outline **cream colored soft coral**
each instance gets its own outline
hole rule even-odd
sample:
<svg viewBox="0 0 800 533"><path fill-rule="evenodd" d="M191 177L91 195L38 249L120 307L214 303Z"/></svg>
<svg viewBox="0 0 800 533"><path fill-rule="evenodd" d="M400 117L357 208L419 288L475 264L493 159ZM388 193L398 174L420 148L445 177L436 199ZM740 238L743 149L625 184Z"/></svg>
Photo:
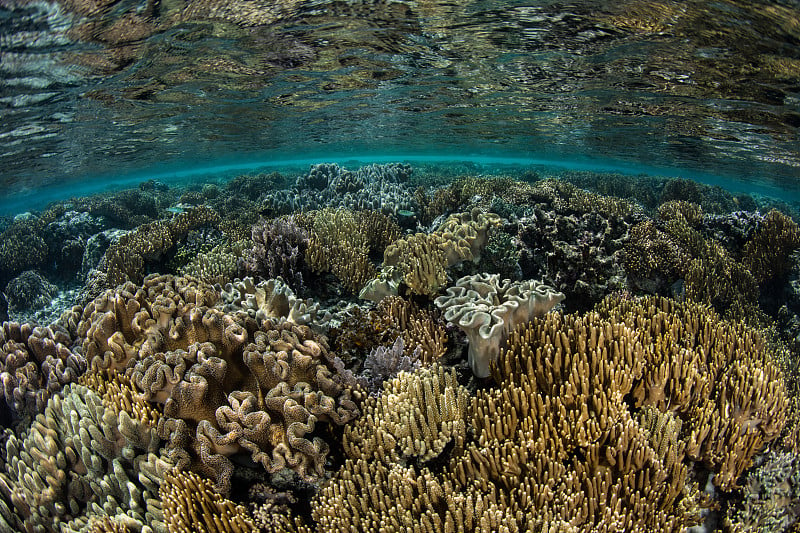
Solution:
<svg viewBox="0 0 800 533"><path fill-rule="evenodd" d="M476 377L484 378L489 376L489 367L492 362L497 360L502 342L514 328L546 313L564 299L565 295L540 282L532 280L520 282L513 282L507 279L501 280L499 274L479 274L460 278L453 287L447 289L447 295L436 298L435 303L443 311L446 320L459 326L466 334L469 340L469 350L468 354L470 365Z"/></svg>

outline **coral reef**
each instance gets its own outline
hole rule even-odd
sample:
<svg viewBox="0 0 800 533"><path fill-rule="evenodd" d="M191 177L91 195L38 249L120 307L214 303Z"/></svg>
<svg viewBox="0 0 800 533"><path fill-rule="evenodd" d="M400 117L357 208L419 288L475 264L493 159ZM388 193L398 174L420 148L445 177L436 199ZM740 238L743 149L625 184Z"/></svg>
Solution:
<svg viewBox="0 0 800 533"><path fill-rule="evenodd" d="M28 270L11 280L6 286L4 291L4 295L8 303L8 310L11 312L35 309L45 307L55 297L58 292L58 288L41 275L39 272Z"/></svg>
<svg viewBox="0 0 800 533"><path fill-rule="evenodd" d="M49 398L64 386L75 381L86 369L86 361L80 353L72 350L72 336L64 328L54 324L48 327L32 327L28 324L21 324L4 322L0 331L0 394L8 406L18 416L28 415L33 416L43 411Z"/></svg>
<svg viewBox="0 0 800 533"><path fill-rule="evenodd" d="M214 491L211 482L192 472L182 471L178 472L167 472L159 493L162 501L164 518L168 533L242 533L255 531L255 525L246 508L221 497Z"/></svg>
<svg viewBox="0 0 800 533"><path fill-rule="evenodd" d="M353 171L343 168L336 164L323 163L312 166L307 174L299 177L294 185L288 189L268 194L262 199L262 211L271 216L276 216L301 211L320 210L326 208L341 208L351 210L374 210L387 214L395 214L402 209L414 211L415 206L412 192L406 184L412 172L411 166L400 164L370 165L361 167Z"/></svg>
<svg viewBox="0 0 800 533"><path fill-rule="evenodd" d="M460 278L453 287L448 287L446 295L436 298L435 304L444 311L444 318L449 322L457 324L466 334L469 340L469 363L475 376L481 378L489 377L490 364L497 360L502 343L511 331L518 326L545 314L564 299L564 295L537 281L513 282L507 279L501 280L498 274L481 274Z"/></svg>
<svg viewBox="0 0 800 533"><path fill-rule="evenodd" d="M270 220L263 220L252 226L252 237L253 247L245 251L240 264L241 268L248 274L269 279L280 277L285 280L287 284L295 290L302 290L304 286L304 278L308 278L309 268L305 261L305 256L309 241L307 231L297 224L294 215Z"/></svg>
<svg viewBox="0 0 800 533"><path fill-rule="evenodd" d="M105 408L104 403L97 394L83 386L72 384L50 399L44 413L37 416L30 429L20 436L9 435L3 448L4 472L0 474L0 492L13 507L4 510L3 519L17 531L35 532L82 531L90 522L106 519L129 526L132 530L165 533L158 490L165 473L172 465L157 454L160 442L153 431L130 417L118 419L115 413ZM136 436L133 442L128 436Z"/></svg>
<svg viewBox="0 0 800 533"><path fill-rule="evenodd" d="M204 206L200 206L178 214L170 220L153 222L142 225L122 237L107 249L96 270L90 273L87 280L90 290L90 297L92 292L98 293L103 289L117 286L128 281L141 282L147 262L157 260L172 246L177 238L200 226L218 221L219 217L216 212Z"/></svg>
<svg viewBox="0 0 800 533"><path fill-rule="evenodd" d="M386 296L397 295L402 282L414 295L435 296L447 281L446 268L466 260L479 261L482 249L488 241L490 229L499 224L499 216L475 209L469 212L450 215L438 229L431 234L419 233L404 237L387 246L384 252L384 260L381 272L362 289L359 297L377 302Z"/></svg>
<svg viewBox="0 0 800 533"><path fill-rule="evenodd" d="M486 165L464 165L447 174L432 165L413 179L408 165L372 165L356 170L315 164L285 190L283 174L262 174L175 189L151 180L134 190L77 199L1 222L0 275L12 319L0 328L0 508L0 530L30 533L109 533L379 531L680 531L719 528L729 531L794 531L798 526L800 290L798 259L800 229L788 215L761 207L780 203L735 196L693 182L564 172L560 180L538 170L521 174L527 181L485 174ZM228 7L210 6L225 20L248 20L248 13L230 16ZM212 57L203 68L235 68ZM83 288L74 284L79 271L88 275ZM628 201L604 195L627 190Z"/></svg>
<svg viewBox="0 0 800 533"><path fill-rule="evenodd" d="M303 300L297 298L289 286L285 284L281 278L265 280L255 285L252 278L246 277L242 280L237 280L218 288L220 295L219 307L227 314L236 315L239 322L245 325L248 330L259 329L265 320L272 318L284 319L297 324L306 325L314 323L319 309L319 304L315 303L310 299Z"/></svg>

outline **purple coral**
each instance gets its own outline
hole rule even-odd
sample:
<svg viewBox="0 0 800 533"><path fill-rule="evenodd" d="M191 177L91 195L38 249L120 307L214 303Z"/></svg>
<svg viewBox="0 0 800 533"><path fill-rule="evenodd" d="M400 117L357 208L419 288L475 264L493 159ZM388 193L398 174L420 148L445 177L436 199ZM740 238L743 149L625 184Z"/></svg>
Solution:
<svg viewBox="0 0 800 533"><path fill-rule="evenodd" d="M379 346L373 349L367 356L364 362L365 373L368 375L367 380L368 388L371 394L377 393L385 380L392 378L402 371L411 372L420 367L421 346L417 346L412 356L404 355L404 340L400 335L391 347Z"/></svg>
<svg viewBox="0 0 800 533"><path fill-rule="evenodd" d="M252 227L253 248L246 251L240 265L246 273L255 276L260 276L267 279L281 277L294 291L300 291L303 287L304 274L309 273L304 258L309 241L307 232L296 223L294 216L289 216L268 220L262 220Z"/></svg>

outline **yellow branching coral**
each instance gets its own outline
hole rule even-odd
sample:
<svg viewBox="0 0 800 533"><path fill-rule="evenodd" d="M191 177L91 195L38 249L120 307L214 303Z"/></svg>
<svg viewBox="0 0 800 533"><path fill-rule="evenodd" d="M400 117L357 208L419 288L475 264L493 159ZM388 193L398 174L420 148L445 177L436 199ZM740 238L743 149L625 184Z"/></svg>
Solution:
<svg viewBox="0 0 800 533"><path fill-rule="evenodd" d="M103 288L114 287L127 281L140 283L146 262L156 259L174 244L177 239L190 231L205 224L218 222L219 218L216 212L206 206L199 206L179 214L170 220L161 220L142 225L124 236L116 243L110 246L99 264L98 268L107 278L98 284Z"/></svg>
<svg viewBox="0 0 800 533"><path fill-rule="evenodd" d="M759 284L769 279L786 274L790 266L789 259L790 254L800 246L800 228L791 218L776 210L772 210L765 217L757 233L744 246L742 262Z"/></svg>
<svg viewBox="0 0 800 533"><path fill-rule="evenodd" d="M375 276L376 271L369 258L370 244L370 235L367 229L360 224L355 214L351 210L327 208L316 212L309 213L307 217L310 221L310 237L305 259L315 272L331 272L342 281L347 288L355 292L359 291L368 280Z"/></svg>
<svg viewBox="0 0 800 533"><path fill-rule="evenodd" d="M256 530L254 523L246 508L222 497L213 490L211 482L192 472L182 471L180 472L168 472L165 476L165 483L161 486L160 493L163 504L164 519L169 533L250 533Z"/></svg>
<svg viewBox="0 0 800 533"><path fill-rule="evenodd" d="M419 358L423 363L430 364L446 353L448 338L444 325L438 322L430 311L422 309L412 302L397 296L388 296L381 301L377 308L377 312L389 317L391 326L402 334L405 354L411 356L420 348Z"/></svg>
<svg viewBox="0 0 800 533"><path fill-rule="evenodd" d="M738 478L764 444L778 437L786 422L788 401L783 375L759 333L743 324L724 321L708 306L691 302L682 304L666 298L647 298L632 300L609 297L598 306L602 315L614 321L634 325L640 337L647 369L631 390L636 406L652 406L663 412L676 411L684 421L684 432L687 436L686 453L691 459L702 461L717 473L713 481L724 490L734 489Z"/></svg>
<svg viewBox="0 0 800 533"><path fill-rule="evenodd" d="M388 533L483 532L511 533L526 530L516 525L525 518L512 514L507 502L500 493L483 491L477 481L466 488L458 491L452 480L443 479L424 467L419 472L413 468L396 464L392 465L360 459L356 460L348 459L337 477L324 486L312 502L312 517L317 524L316 530L300 525L298 533L325 532L381 531Z"/></svg>
<svg viewBox="0 0 800 533"><path fill-rule="evenodd" d="M455 450L463 449L466 433L465 418L467 402L467 391L457 383L454 369L448 372L435 363L429 368L421 368L412 373L400 372L396 378L384 383L382 393L378 398L370 397L366 403L364 416L345 428L344 448L350 458L378 459L385 462L399 462L404 463L412 458L424 462L434 459L452 442Z"/></svg>
<svg viewBox="0 0 800 533"><path fill-rule="evenodd" d="M684 489L686 468L681 462L664 458L680 456L681 450L672 440L652 437L655 432L644 428L630 415L625 399L645 370L643 347L633 326L602 319L596 312L583 316L552 313L514 332L494 371L500 387L479 394L471 408L478 438L461 457L454 457L450 466L460 483L484 482L486 487L496 486L509 496L513 516L526 517L520 526L541 530L568 527L584 530L615 528L620 530L679 531L692 522L695 515L683 511L682 500L692 500Z"/></svg>

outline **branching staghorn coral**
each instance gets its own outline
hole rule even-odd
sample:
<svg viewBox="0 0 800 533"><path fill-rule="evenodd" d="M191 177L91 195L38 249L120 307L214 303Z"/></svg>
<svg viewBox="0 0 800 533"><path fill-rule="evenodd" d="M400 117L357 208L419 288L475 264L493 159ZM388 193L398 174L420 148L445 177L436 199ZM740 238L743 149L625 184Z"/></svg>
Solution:
<svg viewBox="0 0 800 533"><path fill-rule="evenodd" d="M737 488L737 479L749 465L752 458L764 445L778 437L786 422L788 401L783 375L759 332L742 324L724 321L708 306L690 302L682 304L669 299L655 297L632 300L611 296L598 306L599 314L615 323L636 324L642 345L646 371L630 390L636 406L651 406L663 411L674 411L682 418L686 437L686 455L695 461L699 461L715 472L714 483L725 491Z"/></svg>
<svg viewBox="0 0 800 533"><path fill-rule="evenodd" d="M623 399L645 367L635 330L622 323L605 322L595 313L564 316L555 311L514 331L495 369L498 388L479 392L471 410L478 438L461 457L452 458L451 469L461 484L480 481L509 495L511 514L520 518L519 529L546 530L568 528L579 530L603 530L607 528L680 531L695 520L693 496L685 491L686 466L672 458L681 452L672 441L654 437L653 430L643 428L631 415Z"/></svg>
<svg viewBox="0 0 800 533"><path fill-rule="evenodd" d="M376 312L389 318L391 326L401 334L404 342L405 352L407 356L417 355L416 359L425 364L429 364L434 362L447 352L448 339L444 324L430 311L426 309L421 309L414 303L397 296L388 296L383 298L376 308Z"/></svg>
<svg viewBox="0 0 800 533"><path fill-rule="evenodd" d="M230 282L238 271L238 264L241 256L246 247L250 245L249 241L241 241L231 242L227 241L214 247L210 251L197 254L189 263L179 269L179 274L185 276L191 276L209 284L224 284Z"/></svg>

